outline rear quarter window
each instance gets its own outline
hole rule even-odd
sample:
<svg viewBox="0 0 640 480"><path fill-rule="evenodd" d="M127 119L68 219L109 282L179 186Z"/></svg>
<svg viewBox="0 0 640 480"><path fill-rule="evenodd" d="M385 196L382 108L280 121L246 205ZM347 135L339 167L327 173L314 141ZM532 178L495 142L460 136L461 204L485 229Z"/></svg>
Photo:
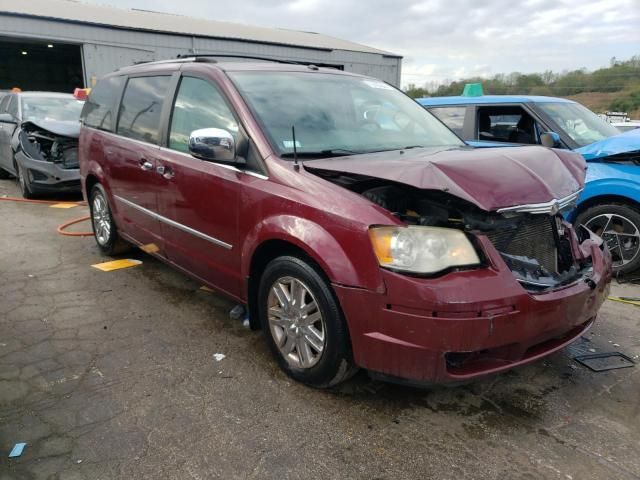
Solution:
<svg viewBox="0 0 640 480"><path fill-rule="evenodd" d="M462 136L465 118L466 107L462 106L463 107L434 107L429 110L433 114L453 131L459 136Z"/></svg>
<svg viewBox="0 0 640 480"><path fill-rule="evenodd" d="M84 125L102 130L113 131L115 126L115 112L121 91L126 79L124 76L115 76L100 80L92 90L84 106L81 116Z"/></svg>

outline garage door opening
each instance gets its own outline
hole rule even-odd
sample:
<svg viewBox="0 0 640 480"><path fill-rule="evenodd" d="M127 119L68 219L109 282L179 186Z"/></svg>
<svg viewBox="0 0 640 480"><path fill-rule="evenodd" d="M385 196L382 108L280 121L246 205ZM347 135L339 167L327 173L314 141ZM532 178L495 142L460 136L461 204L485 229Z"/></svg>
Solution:
<svg viewBox="0 0 640 480"><path fill-rule="evenodd" d="M25 91L38 91L73 92L74 88L84 86L81 53L81 46L77 45L61 44L54 42L35 42L4 37L0 37L0 56L3 60L0 64L0 90L17 87Z"/></svg>

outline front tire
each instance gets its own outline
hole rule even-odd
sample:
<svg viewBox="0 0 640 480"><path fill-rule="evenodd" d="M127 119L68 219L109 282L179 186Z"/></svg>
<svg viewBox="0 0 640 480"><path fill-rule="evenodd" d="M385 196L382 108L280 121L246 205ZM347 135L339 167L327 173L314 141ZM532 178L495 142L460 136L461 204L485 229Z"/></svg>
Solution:
<svg viewBox="0 0 640 480"><path fill-rule="evenodd" d="M614 272L623 275L629 274L640 268L640 210L626 204L603 204L591 207L580 213L576 219L576 224L584 226L603 238L605 244L612 254Z"/></svg>
<svg viewBox="0 0 640 480"><path fill-rule="evenodd" d="M352 361L351 346L346 324L337 301L328 283L315 267L299 258L291 256L283 256L272 260L267 266L261 278L258 295L260 321L272 351L280 366L289 376L298 381L317 388L325 388L333 386L347 379L355 373L356 369Z"/></svg>
<svg viewBox="0 0 640 480"><path fill-rule="evenodd" d="M98 183L93 186L90 193L89 200L90 213L92 226L96 242L100 250L105 254L111 256L122 253L128 249L129 245L120 237L108 202L106 193L102 185Z"/></svg>
<svg viewBox="0 0 640 480"><path fill-rule="evenodd" d="M23 198L28 199L33 199L35 196L33 192L32 188L28 179L28 175L24 168L20 164L16 162L15 169L16 167L18 185L19 185Z"/></svg>

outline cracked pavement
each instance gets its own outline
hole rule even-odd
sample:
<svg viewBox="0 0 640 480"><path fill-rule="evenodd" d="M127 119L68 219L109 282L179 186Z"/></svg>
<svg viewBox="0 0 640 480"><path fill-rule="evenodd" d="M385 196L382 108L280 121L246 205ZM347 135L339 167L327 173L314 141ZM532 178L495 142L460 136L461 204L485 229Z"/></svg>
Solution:
<svg viewBox="0 0 640 480"><path fill-rule="evenodd" d="M64 237L54 233L57 225L87 213L84 206L61 211L47 206L0 201L0 479L228 479L269 478L394 479L422 477L444 479L640 479L640 375L637 367L595 374L572 360L566 350L538 363L461 387L418 390L371 381L363 372L334 391L317 391L292 382L277 368L261 335L228 318L233 304L219 295L198 289L201 285L137 250L127 256L144 261L138 267L106 273L89 267L104 260L91 238ZM587 340L589 348L599 351L619 350L632 357L640 355L640 307L607 301ZM640 296L639 286L613 285L613 295ZM1 180L0 195L19 196L14 181ZM9 460L8 453L16 442L29 443L21 457ZM213 353L223 353L227 357L217 362Z"/></svg>

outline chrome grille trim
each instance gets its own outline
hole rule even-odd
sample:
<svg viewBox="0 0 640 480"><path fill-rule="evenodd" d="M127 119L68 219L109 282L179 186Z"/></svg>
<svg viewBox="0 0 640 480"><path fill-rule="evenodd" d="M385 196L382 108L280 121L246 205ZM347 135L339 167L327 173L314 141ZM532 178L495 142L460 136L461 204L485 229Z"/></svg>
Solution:
<svg viewBox="0 0 640 480"><path fill-rule="evenodd" d="M561 199L555 199L548 202L533 204L520 205L498 209L497 213L507 213L509 212L520 213L543 214L554 215L574 205L584 189L580 189L572 194Z"/></svg>

